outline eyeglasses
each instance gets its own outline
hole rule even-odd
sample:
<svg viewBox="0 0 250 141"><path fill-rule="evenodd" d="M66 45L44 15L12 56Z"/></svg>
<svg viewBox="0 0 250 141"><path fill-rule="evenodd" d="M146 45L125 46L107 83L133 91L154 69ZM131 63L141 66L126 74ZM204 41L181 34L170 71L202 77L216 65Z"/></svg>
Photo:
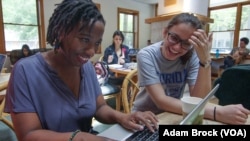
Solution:
<svg viewBox="0 0 250 141"><path fill-rule="evenodd" d="M168 32L168 36L167 39L170 44L174 45L180 43L181 47L182 48L186 50L188 50L192 49L193 46L186 40L182 40L178 37L179 36L171 32Z"/></svg>

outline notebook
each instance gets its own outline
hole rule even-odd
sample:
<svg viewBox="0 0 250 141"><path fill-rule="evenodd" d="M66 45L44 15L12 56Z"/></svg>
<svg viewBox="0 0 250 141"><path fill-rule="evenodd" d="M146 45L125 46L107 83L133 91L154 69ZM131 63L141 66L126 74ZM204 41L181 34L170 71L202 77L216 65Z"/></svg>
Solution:
<svg viewBox="0 0 250 141"><path fill-rule="evenodd" d="M136 132L131 131L124 128L120 125L119 124L115 124L106 130L97 135L109 138L120 141L129 141L134 139L131 139L131 135L132 137ZM218 89L219 88L219 84L217 84L209 93L190 113L178 124L181 125L191 124L196 117L198 116L200 112L204 107L209 100L215 93Z"/></svg>

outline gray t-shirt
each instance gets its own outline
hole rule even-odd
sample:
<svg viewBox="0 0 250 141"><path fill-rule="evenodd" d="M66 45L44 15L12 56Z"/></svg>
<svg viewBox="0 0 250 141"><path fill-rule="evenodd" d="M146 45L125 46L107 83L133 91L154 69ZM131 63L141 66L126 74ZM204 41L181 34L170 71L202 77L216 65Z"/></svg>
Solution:
<svg viewBox="0 0 250 141"><path fill-rule="evenodd" d="M158 42L142 49L141 49L137 55L138 75L140 90L136 97L132 111L146 111L148 110L153 112L156 114L164 112L158 109L151 99L148 93L145 88L145 86L155 84L162 84L164 90L166 95L179 99L182 97L186 82L189 85L194 85L197 77L199 65L199 60L195 51L193 53L191 57L186 64L182 64L180 59L175 60L171 61L164 58L161 52L161 46L162 42Z"/></svg>

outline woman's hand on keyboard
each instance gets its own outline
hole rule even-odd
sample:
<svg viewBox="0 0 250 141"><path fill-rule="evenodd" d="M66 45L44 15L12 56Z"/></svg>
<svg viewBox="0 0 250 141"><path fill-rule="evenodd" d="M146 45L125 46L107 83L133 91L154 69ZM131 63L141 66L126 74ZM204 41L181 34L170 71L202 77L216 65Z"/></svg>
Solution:
<svg viewBox="0 0 250 141"><path fill-rule="evenodd" d="M131 130L139 130L139 131L144 129L144 126L148 127L150 131L154 132L158 127L158 119L155 114L150 111L140 112L139 111L127 115L126 118L121 119L121 120L120 124L124 127Z"/></svg>

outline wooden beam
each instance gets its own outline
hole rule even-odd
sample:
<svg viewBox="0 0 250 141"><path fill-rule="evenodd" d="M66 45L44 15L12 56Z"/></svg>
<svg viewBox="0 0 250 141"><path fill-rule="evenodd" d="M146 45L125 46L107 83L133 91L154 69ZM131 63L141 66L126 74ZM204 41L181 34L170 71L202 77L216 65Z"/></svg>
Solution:
<svg viewBox="0 0 250 141"><path fill-rule="evenodd" d="M155 17L151 18L145 19L145 23L152 24L150 23L164 21L172 19L173 17L181 13L182 12L178 12L176 13L168 14ZM214 21L214 20L208 17L202 15L196 14L194 12L194 14L198 19L204 23L213 23Z"/></svg>

